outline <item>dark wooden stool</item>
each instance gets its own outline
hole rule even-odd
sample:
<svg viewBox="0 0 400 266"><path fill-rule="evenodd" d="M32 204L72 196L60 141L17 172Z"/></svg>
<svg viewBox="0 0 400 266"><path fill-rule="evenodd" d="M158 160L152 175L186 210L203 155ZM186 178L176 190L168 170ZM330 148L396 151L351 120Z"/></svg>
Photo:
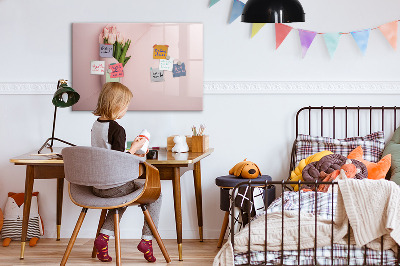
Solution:
<svg viewBox="0 0 400 266"><path fill-rule="evenodd" d="M220 235L217 247L220 248L224 239L229 220L230 210L230 200L229 196L230 194L230 190L234 188L238 183L249 181L250 179L241 178L231 175L221 176L216 178L215 181L216 185L220 187L220 209L225 212L225 216L223 221ZM268 196L267 203L266 207L275 200L275 186L271 186L268 188ZM255 181L261 181L265 182L266 180L273 181L271 177L267 175L262 175L257 178L250 180ZM253 186L256 187L258 186Z"/></svg>

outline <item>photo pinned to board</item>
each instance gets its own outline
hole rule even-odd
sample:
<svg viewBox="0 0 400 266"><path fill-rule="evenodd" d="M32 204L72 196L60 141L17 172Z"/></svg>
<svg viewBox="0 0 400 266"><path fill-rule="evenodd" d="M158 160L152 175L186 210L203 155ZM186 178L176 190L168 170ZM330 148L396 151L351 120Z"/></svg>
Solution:
<svg viewBox="0 0 400 266"><path fill-rule="evenodd" d="M164 77L164 71L159 69L160 68L150 68L150 72L151 82L163 82L165 80Z"/></svg>
<svg viewBox="0 0 400 266"><path fill-rule="evenodd" d="M113 56L113 45L111 44L100 44L99 49L100 49L99 53L100 51L100 57L105 58L112 58Z"/></svg>
<svg viewBox="0 0 400 266"><path fill-rule="evenodd" d="M172 71L173 69L174 59L169 56L166 56L166 59L160 59L159 65L159 69L161 70Z"/></svg>
<svg viewBox="0 0 400 266"><path fill-rule="evenodd" d="M113 63L109 65L109 70L111 70L110 74L110 78L115 78L124 77L123 66L123 64L121 63Z"/></svg>
<svg viewBox="0 0 400 266"><path fill-rule="evenodd" d="M166 57L168 54L168 45L159 45L155 44L153 47L153 59L166 59Z"/></svg>
<svg viewBox="0 0 400 266"><path fill-rule="evenodd" d="M91 61L91 74L96 75L104 75L105 71L105 61Z"/></svg>
<svg viewBox="0 0 400 266"><path fill-rule="evenodd" d="M180 61L177 62L177 63L173 65L173 77L176 78L174 77L179 77L186 76L186 72L185 63L183 63Z"/></svg>

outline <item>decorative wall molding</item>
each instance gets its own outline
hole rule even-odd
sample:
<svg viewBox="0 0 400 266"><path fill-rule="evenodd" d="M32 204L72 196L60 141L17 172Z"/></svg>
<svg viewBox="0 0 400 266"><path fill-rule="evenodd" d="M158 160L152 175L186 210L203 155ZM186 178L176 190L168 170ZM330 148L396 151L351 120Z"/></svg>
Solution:
<svg viewBox="0 0 400 266"><path fill-rule="evenodd" d="M55 92L57 85L56 81L55 83L0 83L0 94L55 94L53 93Z"/></svg>
<svg viewBox="0 0 400 266"><path fill-rule="evenodd" d="M367 82L329 81L320 82L310 81L283 81L261 82L238 82L230 81L226 82L218 81L213 82L204 82L204 93L207 94L400 94L400 82L389 82L385 81L381 82L377 81Z"/></svg>
<svg viewBox="0 0 400 266"><path fill-rule="evenodd" d="M260 82L248 81L204 81L204 94L218 95L219 94L400 94L400 81L373 81L369 82L365 81L326 81L322 82L312 81L266 81ZM0 94L54 94L57 83L0 83Z"/></svg>

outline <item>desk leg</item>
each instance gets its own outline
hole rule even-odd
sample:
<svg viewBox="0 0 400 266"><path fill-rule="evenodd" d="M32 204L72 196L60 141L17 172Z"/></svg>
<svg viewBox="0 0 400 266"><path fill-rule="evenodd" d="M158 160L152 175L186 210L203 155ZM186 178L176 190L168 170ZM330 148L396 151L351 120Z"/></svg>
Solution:
<svg viewBox="0 0 400 266"><path fill-rule="evenodd" d="M63 194L64 182L64 178L58 178L57 181L57 222L57 241L60 241L60 234L61 224L62 212Z"/></svg>
<svg viewBox="0 0 400 266"><path fill-rule="evenodd" d="M193 171L194 181L195 192L198 222L199 230L200 242L203 242L203 225L202 206L202 199L201 180L201 174L200 161L196 163L195 162Z"/></svg>
<svg viewBox="0 0 400 266"><path fill-rule="evenodd" d="M181 196L180 175L180 169L181 168L177 167L172 168L174 169L173 186L174 203L175 215L176 225L177 237L178 249L179 257L179 261L182 261L182 222L181 201Z"/></svg>
<svg viewBox="0 0 400 266"><path fill-rule="evenodd" d="M25 189L24 199L23 220L22 224L21 243L21 250L20 259L24 259L24 254L26 242L26 240L28 228L29 217L31 204L32 195L34 180L34 166L28 165L27 166L26 172Z"/></svg>

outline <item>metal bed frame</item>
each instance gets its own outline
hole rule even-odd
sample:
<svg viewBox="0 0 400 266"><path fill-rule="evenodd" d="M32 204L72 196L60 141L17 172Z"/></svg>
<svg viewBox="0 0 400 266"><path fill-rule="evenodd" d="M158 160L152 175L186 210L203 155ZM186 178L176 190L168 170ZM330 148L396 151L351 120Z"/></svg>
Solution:
<svg viewBox="0 0 400 266"><path fill-rule="evenodd" d="M310 107L302 107L296 114L296 139L299 134L299 126L300 114L304 111L308 111L308 134L311 135L312 128L311 123L311 114L313 110L319 111L320 119L320 136L324 136L324 110L330 110L332 120L333 138L336 138L336 112L344 112L344 121L340 122L344 123L345 137L348 137L349 113L356 112L357 118L357 136L360 136L360 112L369 112L369 130L372 134L373 116L376 112L381 112L381 130L384 131L385 127L385 114L387 110L393 112L393 130L396 129L397 112L400 108L396 107L371 107L373 106L365 107L347 107L338 107L334 106L330 107ZM289 185L294 184L299 185L303 184L310 185L315 185L314 191L317 192L318 186L326 184L332 185L332 189L338 184L336 181L328 182L321 182L317 181L313 182L295 181L253 181L251 180L243 182L235 186L232 192L233 196L239 187L248 186L263 188L265 192L266 198L268 198L268 187L272 185L281 186L282 190L282 195L287 190L291 190ZM267 207L267 201L265 201L265 238L264 261L258 265L272 265L267 263L267 234L268 230ZM234 200L232 196L231 205L231 224L230 241L234 249L234 219L235 215ZM331 226L332 230L331 245L331 256L332 266L334 261L333 238L333 230L334 218L333 214L334 208L334 193L332 193L332 217ZM283 262L284 258L283 254L284 248L284 219L282 215L282 224L280 258L280 265L284 265ZM313 264L307 265L318 265L316 253L317 243L317 215L315 215L315 231ZM249 241L247 247L247 265L251 265L251 251L250 247L251 239L251 220L250 218L248 223L249 231ZM295 161L296 156L295 152L296 140L293 145L291 156L289 177L291 171L296 168ZM347 265L350 265L350 226L349 224L347 238ZM301 252L300 245L301 239L299 230L298 236L297 265L305 265L300 263L300 256ZM383 256L383 235L381 238L381 248L380 265L384 265ZM397 245L398 251L395 265L400 265L400 246ZM364 252L364 261L363 265L367 265L367 261L366 246L363 246ZM315 213L317 213L317 201L318 203L317 193L315 193ZM300 203L298 212L299 216L298 225L300 228ZM282 212L284 212L284 197L282 197ZM299 202L301 202L301 193L299 189ZM250 188L250 199L253 192Z"/></svg>

